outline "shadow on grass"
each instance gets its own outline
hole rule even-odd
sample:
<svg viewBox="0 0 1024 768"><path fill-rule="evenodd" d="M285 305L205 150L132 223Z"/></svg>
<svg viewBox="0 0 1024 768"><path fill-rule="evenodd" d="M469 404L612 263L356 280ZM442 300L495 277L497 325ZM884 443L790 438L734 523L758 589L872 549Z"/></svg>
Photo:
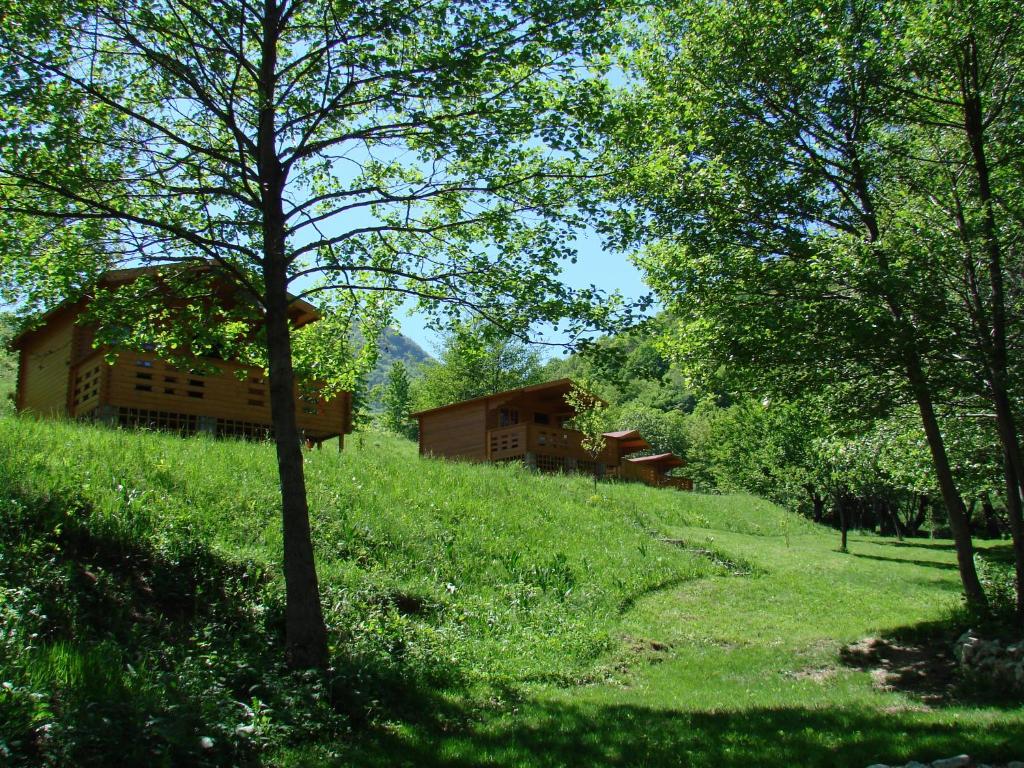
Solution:
<svg viewBox="0 0 1024 768"><path fill-rule="evenodd" d="M852 555L858 558L868 559L878 561L912 565L934 568L945 570L957 570L957 564L951 563L895 557L889 557L878 555L873 555L855 552L851 552Z"/></svg>
<svg viewBox="0 0 1024 768"><path fill-rule="evenodd" d="M954 543L946 541L938 541L927 538L905 538L901 540L890 539L890 540L879 538L880 539L870 541L871 544L901 548L917 548L935 550L955 551L956 548Z"/></svg>
<svg viewBox="0 0 1024 768"><path fill-rule="evenodd" d="M737 711L692 713L631 706L595 706L554 703L529 703L511 717L483 722L471 731L454 733L423 727L375 732L372 742L348 757L353 765L370 766L464 767L477 766L682 766L726 768L792 768L796 766L862 767L877 762L902 763L910 759L930 760L966 751L986 761L1004 761L1019 755L1019 723L991 723L983 727L962 726L955 729L912 713L898 715L846 709L765 708Z"/></svg>
<svg viewBox="0 0 1024 768"><path fill-rule="evenodd" d="M367 724L383 710L403 718L426 710L443 713L433 691L455 681L439 674L428 680L396 654L338 653L328 674L295 674L284 668L283 593L258 562L226 558L209 546L206 531L188 521L147 522L143 511L118 517L99 512L75 495L35 494L0 476L0 595L17 595L13 602L0 605L12 641L0 645L0 735L5 746L0 763L13 766L66 765L257 766L267 740L308 739L327 743ZM273 727L259 725L270 711Z"/></svg>

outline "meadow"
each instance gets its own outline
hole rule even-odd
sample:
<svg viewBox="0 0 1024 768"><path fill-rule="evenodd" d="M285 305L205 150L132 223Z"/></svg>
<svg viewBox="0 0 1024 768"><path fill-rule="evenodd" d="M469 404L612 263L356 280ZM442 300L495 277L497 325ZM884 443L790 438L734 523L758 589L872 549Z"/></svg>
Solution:
<svg viewBox="0 0 1024 768"><path fill-rule="evenodd" d="M858 766L969 753L992 762L1024 754L1024 706L935 673L920 676L966 624L950 542L851 535L849 554L837 552L838 535L754 497L702 495L531 473L520 466L475 466L419 458L410 442L374 432L350 437L342 454L328 447L306 454L311 508L324 605L331 632L332 667L328 675L294 675L281 660L283 597L275 467L270 445L114 431L99 427L0 416L0 754L13 765L106 765L113 761L158 765L498 765ZM847 648L866 637L886 638L892 657L866 658ZM1006 545L995 542L981 553L992 560L1005 556Z"/></svg>

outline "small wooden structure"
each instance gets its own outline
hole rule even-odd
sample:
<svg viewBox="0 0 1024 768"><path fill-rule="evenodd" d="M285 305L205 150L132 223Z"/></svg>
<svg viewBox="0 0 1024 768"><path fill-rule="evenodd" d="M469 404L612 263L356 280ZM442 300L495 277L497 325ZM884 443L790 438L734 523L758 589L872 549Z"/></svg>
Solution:
<svg viewBox="0 0 1024 768"><path fill-rule="evenodd" d="M543 471L575 471L605 475L661 486L678 487L691 481L665 476L670 466L626 458L631 454L652 448L636 429L604 433L605 447L597 457L591 456L582 447L583 434L566 426L576 413L564 400L574 385L570 379L560 379L468 400L412 414L419 421L419 451L421 455L445 457L480 462L490 462L518 460Z"/></svg>
<svg viewBox="0 0 1024 768"><path fill-rule="evenodd" d="M468 400L412 414L419 421L419 449L421 454L484 462L520 460L541 470L554 471L580 471L600 473L618 462L619 448L614 440L608 440L604 450L596 457L589 455L581 446L583 434L566 426L576 413L564 400L574 384L568 379L560 379Z"/></svg>
<svg viewBox="0 0 1024 768"><path fill-rule="evenodd" d="M13 339L10 346L20 354L15 402L17 411L30 411L43 415L95 420L113 425L156 428L188 434L204 432L214 435L263 439L272 435L268 383L262 370L219 359L197 356L195 369L179 369L151 354L120 351L113 365L106 361L111 348L94 346L95 328L79 321L86 306L85 300L61 305L49 312L38 327L25 331ZM308 442L317 444L334 437L342 438L352 430L351 393L343 392L328 401L314 394L315 386L296 387L298 425ZM290 310L294 328L319 319L316 308L297 299ZM152 270L116 270L104 276L103 281L108 287L126 283Z"/></svg>
<svg viewBox="0 0 1024 768"><path fill-rule="evenodd" d="M642 482L648 485L659 487L670 487L679 490L693 491L693 479L670 476L666 474L671 470L685 465L685 461L671 452L658 454L628 458L619 465L617 476L622 479Z"/></svg>

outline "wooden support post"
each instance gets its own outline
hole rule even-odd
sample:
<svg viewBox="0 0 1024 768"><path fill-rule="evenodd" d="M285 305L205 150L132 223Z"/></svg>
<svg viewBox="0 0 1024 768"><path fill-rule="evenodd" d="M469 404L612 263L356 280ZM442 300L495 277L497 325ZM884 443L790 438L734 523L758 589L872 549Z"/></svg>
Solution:
<svg viewBox="0 0 1024 768"><path fill-rule="evenodd" d="M524 456L524 462L527 467L536 471L537 467L536 453L527 451Z"/></svg>

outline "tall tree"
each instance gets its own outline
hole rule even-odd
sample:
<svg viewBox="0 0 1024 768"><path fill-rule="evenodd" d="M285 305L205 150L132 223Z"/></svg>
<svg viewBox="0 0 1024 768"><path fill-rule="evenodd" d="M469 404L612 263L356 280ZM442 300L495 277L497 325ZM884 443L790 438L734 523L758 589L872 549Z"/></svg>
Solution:
<svg viewBox="0 0 1024 768"><path fill-rule="evenodd" d="M613 126L624 160L618 170L617 200L636 200L638 204L613 213L610 227L624 244L657 238L641 261L654 287L683 321L676 339L678 353L694 371L712 375L723 369L758 394L772 392L790 396L827 388L857 401L868 412L880 403L905 400L916 404L956 546L961 578L968 601L982 607L986 601L976 572L967 517L945 444L937 401L949 344L944 318L950 302L924 251L902 247L893 230L900 213L887 206L883 192L893 159L883 148L892 124L888 88L894 80L895 37L907 27L896 6L857 2L800 2L775 5L739 0L724 3L682 0L650 12L641 28L627 71L644 85L625 100Z"/></svg>
<svg viewBox="0 0 1024 768"><path fill-rule="evenodd" d="M939 3L907 2L902 6L909 25L901 44L903 75L892 91L894 106L906 129L893 136L892 151L900 156L895 192L914 215L906 217L906 229L914 227L913 246L929 251L952 295L959 299L959 353L973 362L978 400L989 400L1003 455L1006 501L1016 555L1018 615L1024 622L1024 464L1022 460L1019 405L1015 404L1012 369L1019 368L1021 320L1024 303L1024 250L1020 229L1024 214L1021 179L1024 102L1019 83L1024 70L1024 13L1018 4L1001 0L948 0Z"/></svg>
<svg viewBox="0 0 1024 768"><path fill-rule="evenodd" d="M98 0L3 0L0 14L0 209L8 222L42 222L41 232L91 224L99 231L89 238L97 263L214 262L245 289L262 325L281 490L286 591L287 658L296 667L324 667L328 644L318 591L293 393L294 375L288 303L329 291L405 294L443 311L475 311L523 333L531 320L572 316L600 322L612 311L590 291L570 292L557 280L575 198L568 180L580 171L572 144L578 130L569 118L602 83L579 65L608 40L607 4L592 0L471 2L392 0L381 3L341 3L328 0ZM74 283L75 259L66 254L45 260L34 257L55 252L24 241L34 230L21 227L4 237L4 272Z"/></svg>
<svg viewBox="0 0 1024 768"><path fill-rule="evenodd" d="M384 384L381 399L384 410L382 419L384 427L393 432L406 436L410 436L410 424L409 417L412 399L410 381L405 365L401 360L396 360L392 364Z"/></svg>

